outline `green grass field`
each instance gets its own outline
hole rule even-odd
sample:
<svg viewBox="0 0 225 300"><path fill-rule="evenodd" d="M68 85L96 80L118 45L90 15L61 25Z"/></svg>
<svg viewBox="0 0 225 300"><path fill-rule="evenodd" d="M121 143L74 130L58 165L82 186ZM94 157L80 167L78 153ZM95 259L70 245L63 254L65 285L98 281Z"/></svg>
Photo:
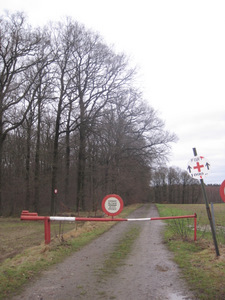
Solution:
<svg viewBox="0 0 225 300"><path fill-rule="evenodd" d="M171 220L167 221L168 225L164 233L165 235L165 240L170 250L174 252L175 261L182 269L183 273L191 288L196 294L197 299L215 299L219 300L225 299L225 288L223 280L225 273L225 204L214 204L214 209L216 228L216 235L219 248L220 256L217 257L214 245L208 218L205 205L203 204L186 205L164 204L157 204L160 216L174 216L192 214L197 213L197 241L193 242L193 220L189 219Z"/></svg>
<svg viewBox="0 0 225 300"><path fill-rule="evenodd" d="M25 249L32 246L40 245L44 240L44 222L42 221L34 222L26 221L22 221L18 218L0 218L0 262L7 258L12 257L21 252ZM51 223L51 236L55 238L60 237L60 235L69 231L75 229L75 223L65 223L61 224L57 223Z"/></svg>

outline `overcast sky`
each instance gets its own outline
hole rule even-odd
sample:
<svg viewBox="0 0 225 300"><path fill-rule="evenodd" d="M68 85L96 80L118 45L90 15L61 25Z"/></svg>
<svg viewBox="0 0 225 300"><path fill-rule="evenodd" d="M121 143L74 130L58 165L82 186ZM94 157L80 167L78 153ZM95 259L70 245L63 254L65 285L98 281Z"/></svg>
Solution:
<svg viewBox="0 0 225 300"><path fill-rule="evenodd" d="M61 20L66 16L70 16L90 29L99 33L108 45L113 45L116 52L124 52L130 59L131 65L137 66L139 70L139 85L144 93L144 97L153 108L158 111L158 115L165 123L166 129L178 136L179 140L172 147L169 165L177 166L186 171L188 162L193 156L192 148L196 147L198 154L206 157L211 165L211 173L203 179L207 183L216 183L221 184L225 177L225 39L225 0L219 0L140 0L136 1L132 0L47 0L34 1L30 0L9 0L1 2L0 7L1 15L5 9L12 11L24 11L28 16L29 24L42 26L50 20L54 21Z"/></svg>

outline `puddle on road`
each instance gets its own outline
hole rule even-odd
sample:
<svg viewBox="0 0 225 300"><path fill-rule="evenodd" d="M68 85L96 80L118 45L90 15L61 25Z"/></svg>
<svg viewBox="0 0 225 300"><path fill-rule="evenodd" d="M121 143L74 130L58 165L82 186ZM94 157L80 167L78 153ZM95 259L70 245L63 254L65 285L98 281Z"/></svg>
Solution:
<svg viewBox="0 0 225 300"><path fill-rule="evenodd" d="M186 299L187 300L188 298L184 296L173 293L171 293L167 296L170 297L167 299L172 300L182 300Z"/></svg>

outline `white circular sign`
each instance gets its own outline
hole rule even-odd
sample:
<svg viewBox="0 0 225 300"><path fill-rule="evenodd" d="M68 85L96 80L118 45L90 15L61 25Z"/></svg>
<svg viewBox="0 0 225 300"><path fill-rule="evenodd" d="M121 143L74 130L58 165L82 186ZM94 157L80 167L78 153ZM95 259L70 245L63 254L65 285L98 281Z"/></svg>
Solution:
<svg viewBox="0 0 225 300"><path fill-rule="evenodd" d="M120 196L119 196L115 194L111 194L109 195L108 195L103 199L102 204L103 211L108 215L111 216L115 216L119 214L122 211L123 207L123 201Z"/></svg>
<svg viewBox="0 0 225 300"><path fill-rule="evenodd" d="M210 170L210 164L208 160L202 156L195 156L188 162L188 166L187 169L190 176L196 179L203 179L203 177L207 176Z"/></svg>

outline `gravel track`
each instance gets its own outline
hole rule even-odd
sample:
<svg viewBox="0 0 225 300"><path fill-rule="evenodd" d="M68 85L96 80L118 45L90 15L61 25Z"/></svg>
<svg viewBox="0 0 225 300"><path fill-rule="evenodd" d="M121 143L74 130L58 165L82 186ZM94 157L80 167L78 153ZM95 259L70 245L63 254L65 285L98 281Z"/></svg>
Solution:
<svg viewBox="0 0 225 300"><path fill-rule="evenodd" d="M43 300L67 300L71 299L84 300L107 299L128 300L163 300L169 299L173 300L186 299L196 299L187 286L178 267L173 261L173 256L164 245L162 237L162 231L165 224L161 221L148 221L144 222L119 222L108 231L83 248L66 259L61 263L43 272L42 276L38 279L29 283L21 294L11 299L16 300L22 299ZM131 223L141 227L141 232L135 241L131 252L118 268L116 273L108 275L105 279L99 276L99 271L107 258L113 250L115 245L129 228ZM134 218L147 217L158 217L158 212L155 206L145 205L128 216Z"/></svg>

